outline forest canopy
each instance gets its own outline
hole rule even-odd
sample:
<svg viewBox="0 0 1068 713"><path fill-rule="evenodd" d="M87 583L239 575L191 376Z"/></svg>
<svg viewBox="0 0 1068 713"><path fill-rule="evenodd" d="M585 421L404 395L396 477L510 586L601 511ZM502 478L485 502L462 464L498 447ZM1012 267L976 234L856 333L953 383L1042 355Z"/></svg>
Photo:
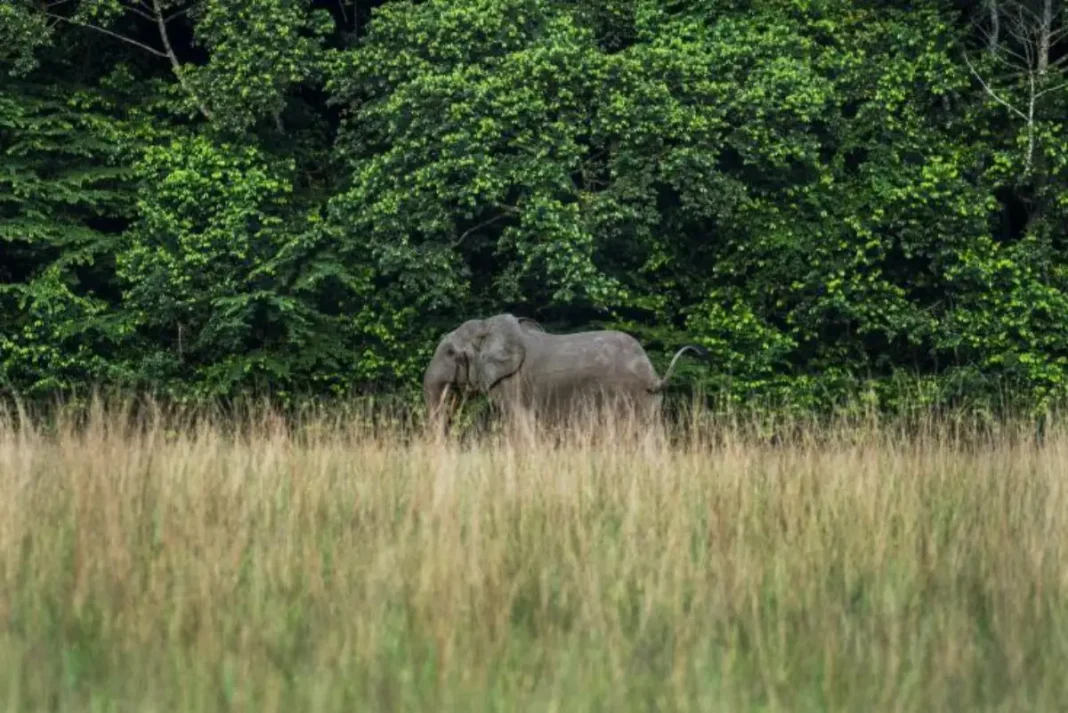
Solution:
<svg viewBox="0 0 1068 713"><path fill-rule="evenodd" d="M638 336L658 365L682 343L702 343L712 358L682 368L680 385L810 407L862 388L891 404L919 382L929 398L1012 398L1040 406L1068 396L1068 168L1065 12L1062 0L859 2L855 0L389 0L4 0L0 10L0 391L39 397L109 383L191 400L266 390L283 397L413 391L439 336L465 319L507 311L536 319L551 331L614 327Z"/></svg>

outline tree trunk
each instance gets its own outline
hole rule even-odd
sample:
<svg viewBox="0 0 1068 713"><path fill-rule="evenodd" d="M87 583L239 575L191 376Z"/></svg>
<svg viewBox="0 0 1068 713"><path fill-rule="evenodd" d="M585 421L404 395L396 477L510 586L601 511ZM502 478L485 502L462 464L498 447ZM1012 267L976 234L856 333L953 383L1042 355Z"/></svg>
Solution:
<svg viewBox="0 0 1068 713"><path fill-rule="evenodd" d="M1039 77L1044 77L1048 69L1049 59L1051 44L1053 16L1053 4L1054 0L1042 0L1042 11L1038 42L1037 72Z"/></svg>
<svg viewBox="0 0 1068 713"><path fill-rule="evenodd" d="M999 13L998 0L986 0L990 24L990 31L988 37L988 51L992 53L996 53L998 49L1000 38L1000 17Z"/></svg>

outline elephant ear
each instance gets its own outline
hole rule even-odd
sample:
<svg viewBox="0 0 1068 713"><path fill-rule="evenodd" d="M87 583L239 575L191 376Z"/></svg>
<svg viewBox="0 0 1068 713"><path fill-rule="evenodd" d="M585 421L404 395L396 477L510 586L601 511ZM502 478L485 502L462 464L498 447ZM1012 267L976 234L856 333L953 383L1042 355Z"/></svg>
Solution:
<svg viewBox="0 0 1068 713"><path fill-rule="evenodd" d="M521 365L525 355L525 349L522 332L518 320L509 314L487 319L481 335L480 345L475 354L474 365L474 377L480 390L486 393L500 380L515 373Z"/></svg>

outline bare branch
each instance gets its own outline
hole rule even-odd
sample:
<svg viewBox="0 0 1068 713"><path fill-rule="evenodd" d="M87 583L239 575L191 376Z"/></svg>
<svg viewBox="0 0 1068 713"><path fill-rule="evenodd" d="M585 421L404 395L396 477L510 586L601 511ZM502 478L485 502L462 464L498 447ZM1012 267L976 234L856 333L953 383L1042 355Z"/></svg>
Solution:
<svg viewBox="0 0 1068 713"><path fill-rule="evenodd" d="M1002 53L1012 56L1029 67L1029 61L1028 57L1017 52L1010 48L1007 44L1003 44L999 49L998 53L995 56ZM999 61L1006 62L1004 63L1012 65L998 56Z"/></svg>
<svg viewBox="0 0 1068 713"><path fill-rule="evenodd" d="M204 104L187 82L182 71L182 67L170 43L165 21L160 4L160 0L153 0L153 8L160 36L166 52L164 56L168 58L178 82L188 95L194 100L203 116L212 121L212 114L208 107Z"/></svg>
<svg viewBox="0 0 1068 713"><path fill-rule="evenodd" d="M172 20L185 14L189 12L190 8L189 7L185 7L168 15L164 20L165 23L168 23Z"/></svg>
<svg viewBox="0 0 1068 713"><path fill-rule="evenodd" d="M1018 17L1022 25L1026 26L1030 26L1039 20L1039 16L1024 2L1016 1L1012 3L1016 8ZM1030 21L1024 19L1024 15L1025 13L1030 16Z"/></svg>
<svg viewBox="0 0 1068 713"><path fill-rule="evenodd" d="M991 32L986 35L991 56L998 67L1009 71L1000 73L998 79L1002 81L1009 80L1024 96L1025 105L1013 105L1008 95L999 94L979 73L966 51L964 55L965 63L989 96L1025 122L1026 142L1023 159L1025 172L1032 170L1037 149L1036 118L1041 110L1039 102L1045 95L1068 89L1068 82L1050 82L1050 71L1068 62L1068 55L1056 58L1051 57L1052 49L1061 38L1068 35L1068 26L1054 27L1054 21L1065 16L1064 4L1049 0L985 0L983 7L988 10ZM995 48L992 42L995 23L999 31L1005 31L1006 41Z"/></svg>
<svg viewBox="0 0 1068 713"><path fill-rule="evenodd" d="M1017 6L1019 7L1021 16L1025 13L1031 16L1031 25L1033 26L1041 20L1036 12L1030 8L1032 7L1024 2L1016 2Z"/></svg>
<svg viewBox="0 0 1068 713"><path fill-rule="evenodd" d="M1034 119L1036 102L1035 83L1035 74L1031 73L1028 75L1030 91L1027 120L1028 142L1028 148L1025 160L1025 170L1030 171L1033 161L1035 141L1034 126Z"/></svg>
<svg viewBox="0 0 1068 713"><path fill-rule="evenodd" d="M134 6L128 6L124 8L143 18L151 22L155 22L155 17L151 14Z"/></svg>
<svg viewBox="0 0 1068 713"><path fill-rule="evenodd" d="M1035 94L1035 100L1047 94L1058 91L1063 89L1068 88L1068 82L1066 82L1040 91Z"/></svg>
<svg viewBox="0 0 1068 713"><path fill-rule="evenodd" d="M1068 25L1066 25L1055 31L1051 30L1050 37L1052 42L1055 43L1067 35L1068 35Z"/></svg>
<svg viewBox="0 0 1068 713"><path fill-rule="evenodd" d="M521 215L522 211L518 207L498 202L494 202L493 205L497 209L515 216Z"/></svg>
<svg viewBox="0 0 1068 713"><path fill-rule="evenodd" d="M1010 22L1008 26L1009 33L1020 42L1031 61L1031 54L1035 40L1033 33L1033 25L1024 19L1021 6L1017 3L1017 15L1014 22Z"/></svg>
<svg viewBox="0 0 1068 713"><path fill-rule="evenodd" d="M1035 40L1029 35L1029 39L1023 43L1023 47L1028 67L1034 66L1035 57L1034 55L1035 49Z"/></svg>
<svg viewBox="0 0 1068 713"><path fill-rule="evenodd" d="M1015 114L1026 121L1029 118L1021 111L997 94L982 77L975 68L965 51L964 59L971 72L980 83L987 94Z"/></svg>
<svg viewBox="0 0 1068 713"><path fill-rule="evenodd" d="M1013 24L1009 23L1006 27L1008 34L1017 41L1018 44L1023 47L1025 52L1027 52L1027 48L1032 44L1032 39L1028 36L1016 30Z"/></svg>
<svg viewBox="0 0 1068 713"><path fill-rule="evenodd" d="M168 55L164 52L135 40L102 27L71 18L66 17L54 13L46 12L46 16L50 17L56 20L91 29L139 48L156 56L166 58Z"/></svg>
<svg viewBox="0 0 1068 713"><path fill-rule="evenodd" d="M970 28L984 39L989 46L992 43L990 42L993 32L988 30L982 26L978 20L973 20L970 24Z"/></svg>
<svg viewBox="0 0 1068 713"><path fill-rule="evenodd" d="M1028 70L1020 70L1020 66L1016 63L1012 62L1002 55L1009 55L1026 64L1026 59L1006 46L1002 46L995 52L991 54L991 58L996 62L1012 69L1023 71L1030 71Z"/></svg>
<svg viewBox="0 0 1068 713"><path fill-rule="evenodd" d="M1038 64L1037 68L1040 76L1045 74L1048 67L1051 44L1051 33L1053 16L1052 7L1053 0L1043 0L1043 12L1041 22L1039 26L1038 57Z"/></svg>
<svg viewBox="0 0 1068 713"><path fill-rule="evenodd" d="M1034 70L1026 69L1018 69L1017 71L1005 73L998 76L1002 80L1021 80L1030 77L1033 71Z"/></svg>
<svg viewBox="0 0 1068 713"><path fill-rule="evenodd" d="M988 35L988 49L991 54L996 54L1000 39L1000 18L997 0L987 0L991 29Z"/></svg>
<svg viewBox="0 0 1068 713"><path fill-rule="evenodd" d="M453 247L457 246L463 242L467 236L476 231L488 226L510 216L508 212L502 212L497 215L492 217L473 226L465 231L457 238L453 242Z"/></svg>

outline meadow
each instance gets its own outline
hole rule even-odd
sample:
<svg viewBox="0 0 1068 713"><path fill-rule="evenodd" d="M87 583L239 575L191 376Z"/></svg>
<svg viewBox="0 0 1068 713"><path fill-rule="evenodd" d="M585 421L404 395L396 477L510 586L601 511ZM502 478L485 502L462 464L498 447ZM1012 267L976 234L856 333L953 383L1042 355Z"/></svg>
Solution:
<svg viewBox="0 0 1068 713"><path fill-rule="evenodd" d="M1068 427L1053 419L1040 440L1022 424L984 427L948 418L888 424L873 418L837 423L768 423L695 412L672 432L620 438L608 428L553 441L531 433L436 439L406 426L323 414L290 420L268 410L230 419L98 405L82 417L41 424L12 409L0 416L0 711L257 711L1030 711L1063 710L1068 693Z"/></svg>

